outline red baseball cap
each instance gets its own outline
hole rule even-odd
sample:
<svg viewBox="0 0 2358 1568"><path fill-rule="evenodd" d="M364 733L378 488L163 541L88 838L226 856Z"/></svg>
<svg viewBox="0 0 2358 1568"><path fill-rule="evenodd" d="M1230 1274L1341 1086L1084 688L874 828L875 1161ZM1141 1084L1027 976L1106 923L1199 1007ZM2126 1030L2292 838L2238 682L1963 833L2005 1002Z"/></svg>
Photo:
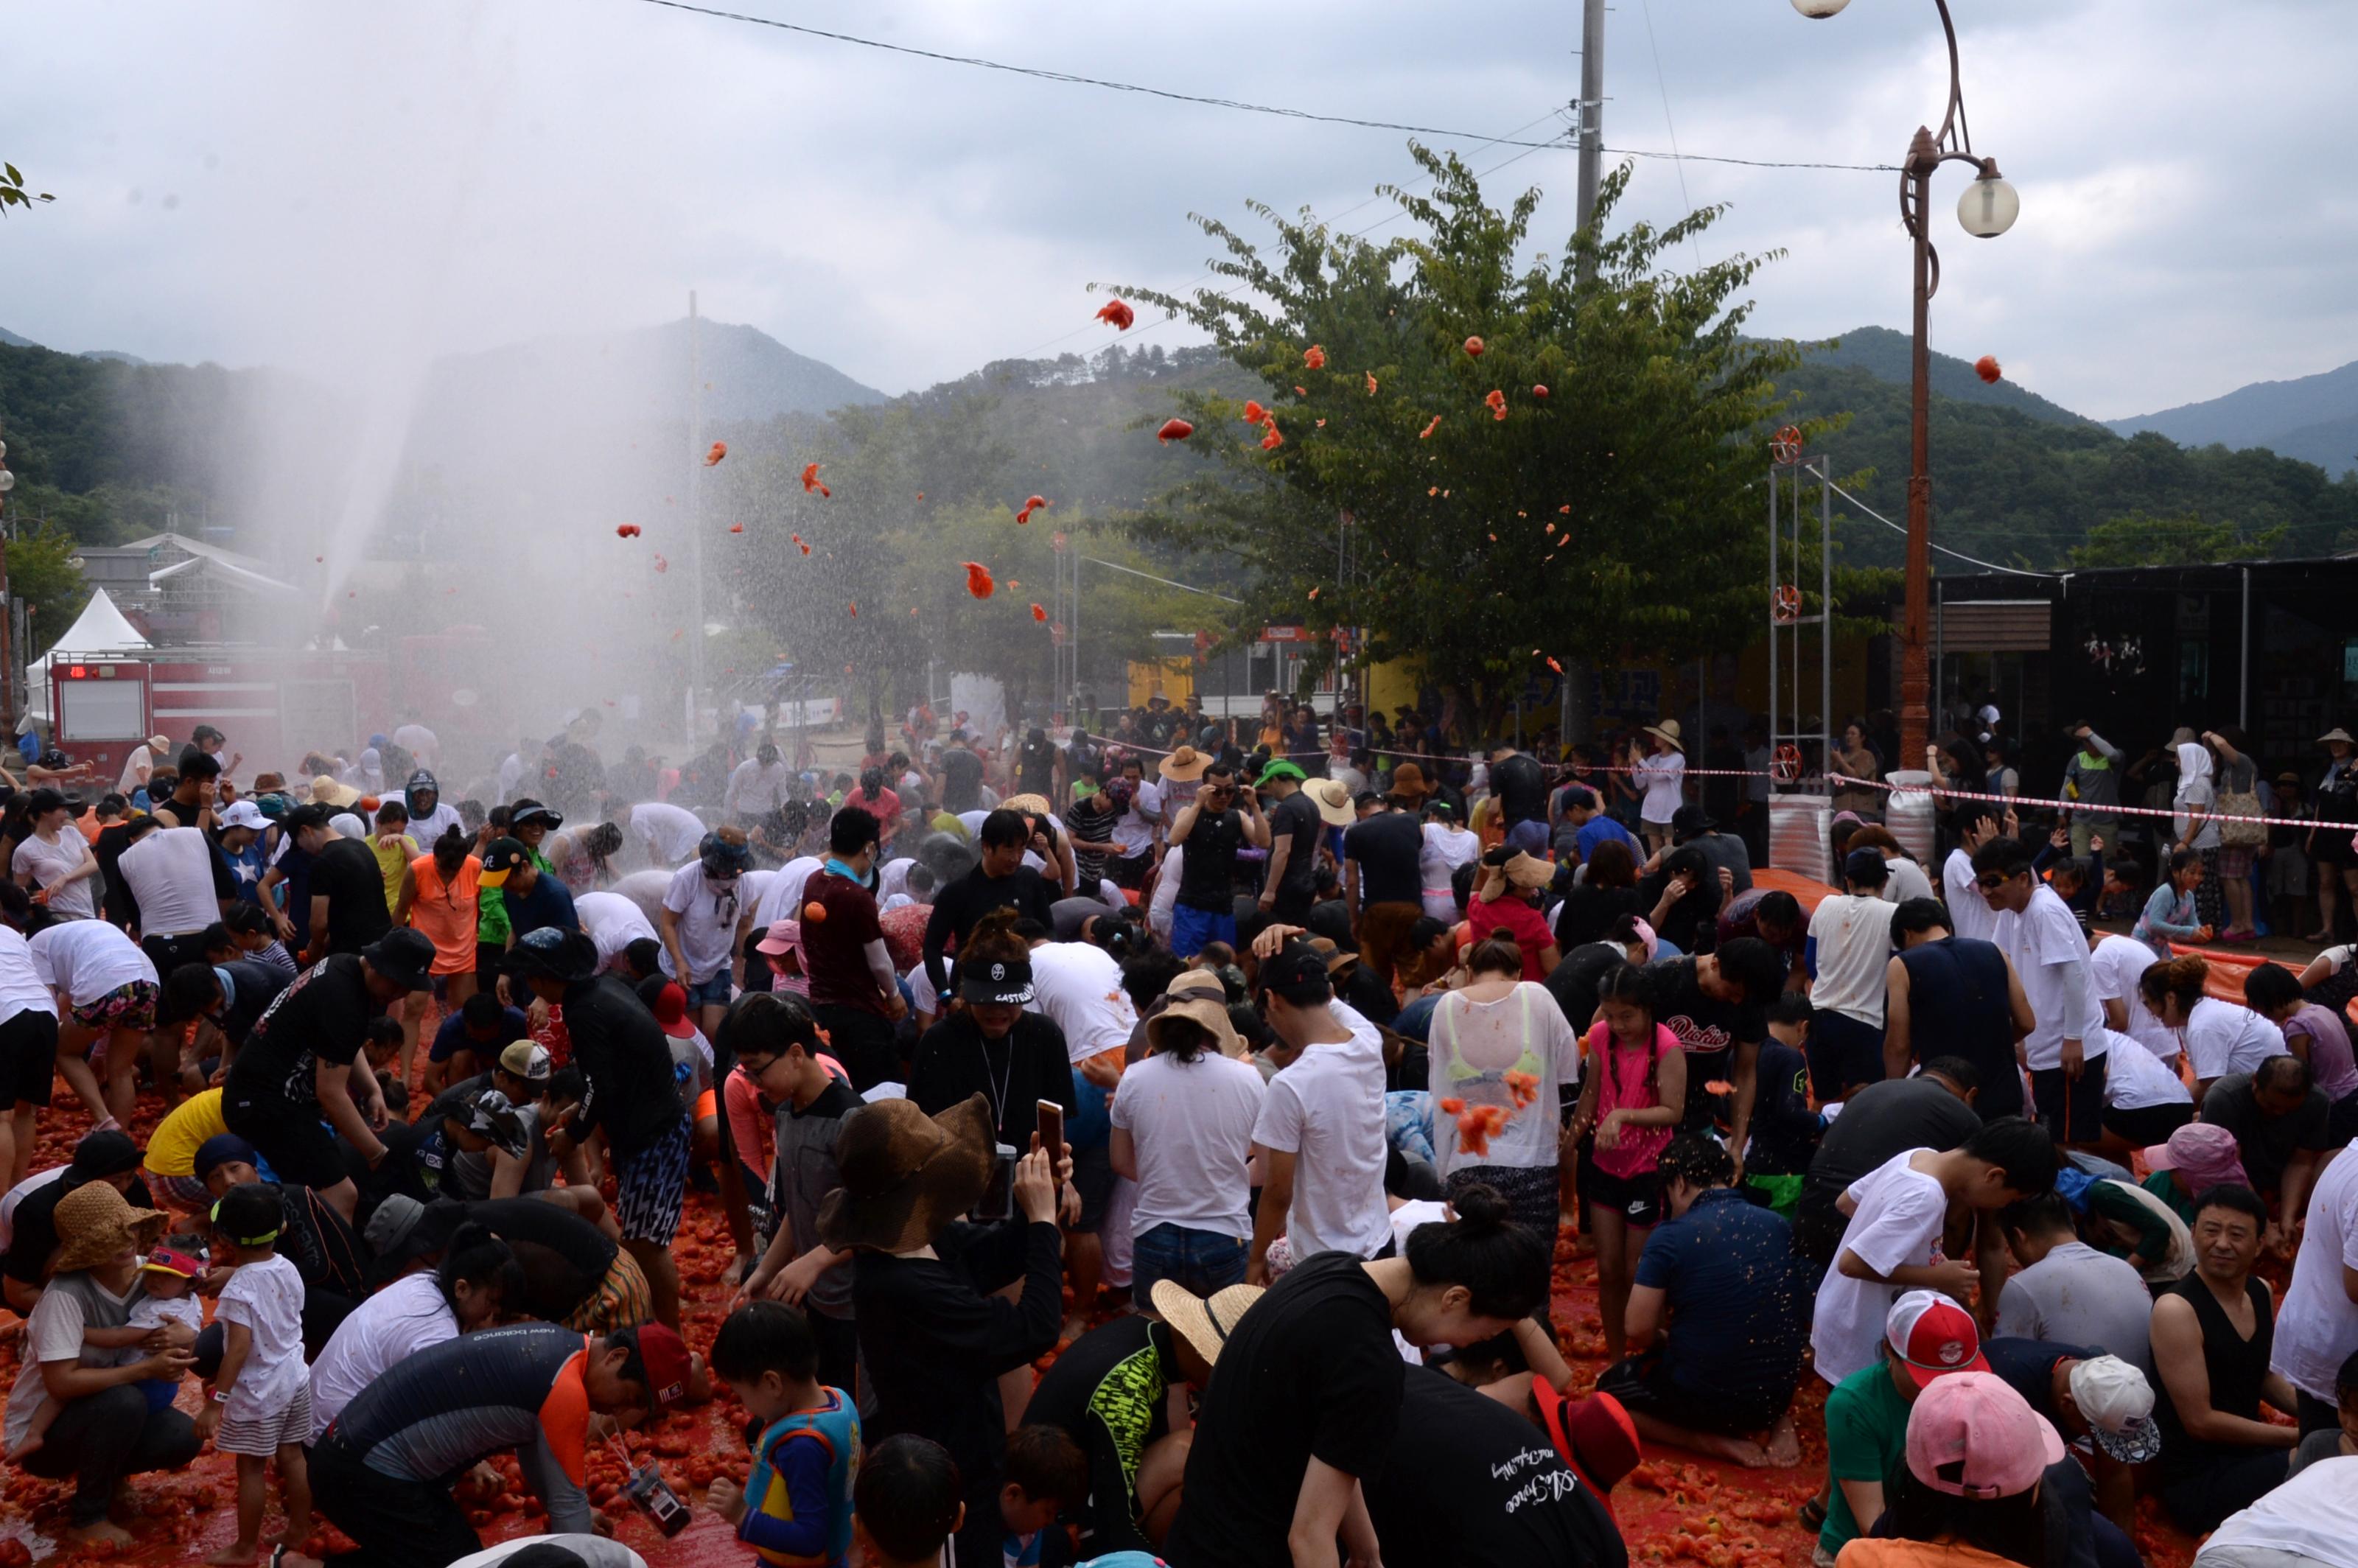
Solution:
<svg viewBox="0 0 2358 1568"><path fill-rule="evenodd" d="M1887 1316L1886 1343L1920 1390L1943 1376L1960 1372L1989 1372L1989 1366L1980 1350L1977 1327L1971 1314L1949 1297L1935 1292L1921 1290L1904 1292L1894 1303Z"/></svg>
<svg viewBox="0 0 2358 1568"><path fill-rule="evenodd" d="M1596 1392L1584 1400L1552 1394L1542 1388L1536 1390L1542 1423L1560 1458L1596 1492L1610 1512L1612 1488L1643 1460L1642 1444L1633 1421L1623 1405L1610 1394Z"/></svg>
<svg viewBox="0 0 2358 1568"><path fill-rule="evenodd" d="M675 1331L656 1321L639 1325L635 1331L641 1358L646 1371L647 1392L657 1409L680 1403L686 1400L691 1367L688 1350Z"/></svg>
<svg viewBox="0 0 2358 1568"><path fill-rule="evenodd" d="M156 1271L192 1280L204 1271L205 1265L197 1258L159 1247L150 1251L141 1265L142 1271Z"/></svg>
<svg viewBox="0 0 2358 1568"><path fill-rule="evenodd" d="M687 992L677 981L670 981L662 986L652 1007L653 1013L665 1033L674 1038L685 1040L694 1037L696 1028L687 1019Z"/></svg>

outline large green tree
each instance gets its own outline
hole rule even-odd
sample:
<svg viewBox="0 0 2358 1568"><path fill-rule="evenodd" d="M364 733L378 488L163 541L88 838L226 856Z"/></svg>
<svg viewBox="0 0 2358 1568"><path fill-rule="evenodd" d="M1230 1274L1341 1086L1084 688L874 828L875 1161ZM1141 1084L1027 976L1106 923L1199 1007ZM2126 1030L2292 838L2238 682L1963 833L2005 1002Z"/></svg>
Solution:
<svg viewBox="0 0 2358 1568"><path fill-rule="evenodd" d="M1721 214L1710 207L1668 227L1610 222L1628 183L1626 167L1605 180L1593 229L1573 236L1560 258L1523 259L1536 191L1497 210L1456 157L1411 148L1433 180L1429 197L1388 188L1413 232L1379 243L1254 207L1277 232L1267 250L1218 221L1198 220L1227 254L1210 265L1222 282L1187 296L1131 292L1187 319L1261 383L1282 446L1222 395L1181 393L1206 469L1147 511L1136 524L1148 538L1235 554L1255 585L1240 625L1262 617L1365 628L1365 660L1414 659L1493 711L1547 659L1673 659L1737 643L1765 621L1761 479L1779 374L1797 362L1792 345L1745 341L1745 289L1762 260L1740 255L1682 273L1671 259ZM1338 548L1353 564L1338 583Z"/></svg>
<svg viewBox="0 0 2358 1568"><path fill-rule="evenodd" d="M2196 514L2159 516L2138 512L2110 519L2090 529L2085 543L2071 551L2068 563L2074 568L2194 565L2267 558L2288 531L2282 525L2250 535L2233 522L2210 523Z"/></svg>

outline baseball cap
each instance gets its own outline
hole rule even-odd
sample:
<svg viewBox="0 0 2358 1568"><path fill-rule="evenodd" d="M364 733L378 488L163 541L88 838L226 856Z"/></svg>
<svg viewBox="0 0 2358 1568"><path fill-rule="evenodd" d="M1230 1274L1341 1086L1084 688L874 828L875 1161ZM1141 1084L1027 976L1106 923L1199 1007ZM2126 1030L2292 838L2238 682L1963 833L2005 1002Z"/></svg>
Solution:
<svg viewBox="0 0 2358 1568"><path fill-rule="evenodd" d="M546 1082L552 1076L552 1061L549 1052L544 1047L530 1041L519 1040L503 1047L498 1058L499 1065L509 1074L528 1083Z"/></svg>
<svg viewBox="0 0 2358 1568"><path fill-rule="evenodd" d="M677 981L667 981L658 989L650 1009L665 1033L672 1038L684 1040L691 1038L697 1030L687 1019L687 991Z"/></svg>
<svg viewBox="0 0 2358 1568"><path fill-rule="evenodd" d="M1332 989L1325 957L1306 944L1294 942L1260 965L1260 986L1296 1005L1310 1005L1332 1000Z"/></svg>
<svg viewBox="0 0 2358 1568"><path fill-rule="evenodd" d="M2143 1371L2117 1357L2104 1356L2077 1362L2068 1379L2073 1401L2089 1424L2092 1440L2108 1456L2126 1464L2141 1464L2158 1456L2162 1437L2151 1415L2156 1401L2152 1389Z"/></svg>
<svg viewBox="0 0 2358 1568"><path fill-rule="evenodd" d="M1886 1342L1920 1390L1930 1387L1938 1379L1962 1372L1988 1372L1988 1364L1980 1350L1977 1328L1971 1313L1948 1297L1933 1291L1906 1292L1896 1300L1887 1314Z"/></svg>
<svg viewBox="0 0 2358 1568"><path fill-rule="evenodd" d="M771 924L762 940L756 946L756 950L769 956L782 956L787 952L799 950L801 944L800 921L792 917L784 917Z"/></svg>
<svg viewBox="0 0 2358 1568"><path fill-rule="evenodd" d="M681 1403L687 1396L691 1360L687 1348L675 1331L657 1322L649 1322L635 1328L639 1353L645 1370L647 1393L657 1408Z"/></svg>
<svg viewBox="0 0 2358 1568"><path fill-rule="evenodd" d="M1878 849L1870 847L1849 850L1845 855L1843 867L1846 881L1879 886L1888 881L1890 874L1887 863Z"/></svg>
<svg viewBox="0 0 2358 1568"><path fill-rule="evenodd" d="M478 882L481 887L498 888L503 886L515 869L529 862L529 852L521 840L510 836L502 836L492 840L482 855Z"/></svg>
<svg viewBox="0 0 2358 1568"><path fill-rule="evenodd" d="M1909 1472L1926 1486L1951 1496L1985 1500L2025 1494L2038 1485L2047 1467L2062 1460L2066 1449L2053 1427L2003 1379L1983 1368L1940 1378L1926 1387L1911 1406L1907 1428L1906 1456Z"/></svg>
<svg viewBox="0 0 2358 1568"><path fill-rule="evenodd" d="M968 1002L1014 1005L1029 1004L1033 999L1032 965L1027 961L997 960L987 962L961 962L958 966L961 994Z"/></svg>
<svg viewBox="0 0 2358 1568"><path fill-rule="evenodd" d="M474 1097L466 1106L467 1125L469 1131L488 1139L510 1156L522 1157L530 1148L530 1139L506 1095L496 1089L488 1089Z"/></svg>
<svg viewBox="0 0 2358 1568"><path fill-rule="evenodd" d="M268 820L256 804L250 800L241 799L231 804L221 812L218 820L221 828L246 828L260 831L267 827Z"/></svg>
<svg viewBox="0 0 2358 1568"><path fill-rule="evenodd" d="M202 1272L205 1266L202 1261L191 1256L159 1247L151 1250L140 1266L142 1271L153 1271L168 1274L184 1279L193 1279Z"/></svg>

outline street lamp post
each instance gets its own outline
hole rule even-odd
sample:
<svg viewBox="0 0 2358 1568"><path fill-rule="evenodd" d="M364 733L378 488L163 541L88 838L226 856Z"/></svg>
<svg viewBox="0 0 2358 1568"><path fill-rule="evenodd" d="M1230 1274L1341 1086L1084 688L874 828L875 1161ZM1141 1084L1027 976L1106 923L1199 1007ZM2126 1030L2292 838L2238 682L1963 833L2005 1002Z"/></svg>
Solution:
<svg viewBox="0 0 2358 1568"><path fill-rule="evenodd" d="M1946 0L1934 0L1943 27L1951 70L1947 107L1939 133L1920 126L1909 146L1900 184L1901 220L1913 243L1913 298L1911 366L1911 463L1908 497L1908 528L1900 703L1900 754L1911 763L1923 753L1930 733L1929 625L1931 500L1929 453L1929 308L1940 280L1939 258L1929 234L1930 178L1942 164L1954 160L1974 166L1976 178L1959 200L1960 226L1976 238L1992 238L2007 232L2019 213L2019 198L2000 174L1995 160L1974 154L1963 104L1955 32ZM1844 10L1849 0L1792 0L1804 16L1822 19Z"/></svg>

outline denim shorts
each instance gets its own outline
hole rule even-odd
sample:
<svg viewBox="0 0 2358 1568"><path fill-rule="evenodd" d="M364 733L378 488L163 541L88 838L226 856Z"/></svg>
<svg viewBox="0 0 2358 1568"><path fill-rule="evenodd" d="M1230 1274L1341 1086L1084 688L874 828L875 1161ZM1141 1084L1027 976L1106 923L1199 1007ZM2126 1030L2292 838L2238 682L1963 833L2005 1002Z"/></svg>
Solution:
<svg viewBox="0 0 2358 1568"><path fill-rule="evenodd" d="M732 984L730 968L724 965L711 977L687 986L687 1006L690 1011L708 1006L727 1008L732 1000Z"/></svg>
<svg viewBox="0 0 2358 1568"><path fill-rule="evenodd" d="M1172 1279L1197 1295L1206 1296L1245 1279L1248 1253L1246 1242L1232 1237L1163 1222L1135 1237L1132 1259L1132 1300L1143 1306L1150 1305L1153 1287L1159 1280Z"/></svg>

